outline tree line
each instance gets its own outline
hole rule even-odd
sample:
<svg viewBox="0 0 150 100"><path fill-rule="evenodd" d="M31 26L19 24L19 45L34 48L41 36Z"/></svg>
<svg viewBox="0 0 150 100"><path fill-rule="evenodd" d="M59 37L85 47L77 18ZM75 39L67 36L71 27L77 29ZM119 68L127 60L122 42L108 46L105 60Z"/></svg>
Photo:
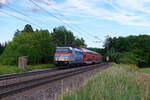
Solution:
<svg viewBox="0 0 150 100"><path fill-rule="evenodd" d="M39 30L37 29L34 31L31 25L27 24L22 31L18 30L15 32L13 40L9 42L4 51L4 47L1 53L2 53L0 57L0 63L6 65L17 65L19 56L27 56L28 58L28 64L35 64L48 63L53 62L53 58L56 46L63 46L82 47L86 47L85 43L83 38L81 38L75 37L71 31L66 29L64 26L55 27L52 32L50 32L47 30ZM0 49L1 51L1 47Z"/></svg>
<svg viewBox="0 0 150 100"><path fill-rule="evenodd" d="M134 64L135 64L141 67L146 67L150 66L150 45L149 47L150 40L150 36L148 35L138 35L140 36L136 36L120 37L116 38L118 37L111 38L113 37L107 37L107 38L104 45L105 49L104 48L105 56L109 56L110 57L110 61L116 62L117 63Z"/></svg>
<svg viewBox="0 0 150 100"><path fill-rule="evenodd" d="M2 54L4 50L7 45L6 41L5 43L0 43L0 56Z"/></svg>
<svg viewBox="0 0 150 100"><path fill-rule="evenodd" d="M0 44L0 64L13 65L17 65L19 56L27 56L28 58L28 64L35 64L48 63L53 62L53 58L56 46L67 46L76 47L87 48L84 39L82 38L75 37L72 31L68 30L63 26L56 27L50 32L47 30L37 30L39 29L33 30L33 29L31 25L27 24L24 28L23 30L17 30L14 35L13 40L9 42L4 44ZM104 44L103 48L88 48L88 49L92 50L101 54L103 58L104 62L106 58L107 55L109 57L109 61L118 63L131 64L135 64L141 67L150 66L150 45L149 47L150 40L150 36L148 35L141 35L137 36L119 37L107 37Z"/></svg>

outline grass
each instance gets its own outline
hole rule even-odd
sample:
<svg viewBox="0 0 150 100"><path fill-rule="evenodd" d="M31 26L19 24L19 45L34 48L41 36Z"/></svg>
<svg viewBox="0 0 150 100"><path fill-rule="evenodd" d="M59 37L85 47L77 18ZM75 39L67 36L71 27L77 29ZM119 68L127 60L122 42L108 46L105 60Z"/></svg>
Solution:
<svg viewBox="0 0 150 100"><path fill-rule="evenodd" d="M28 65L28 66L26 70L22 70L20 69L16 66L2 65L0 65L0 74L7 74L18 73L30 71L40 69L52 68L55 66L52 64L44 64L40 65L33 65L35 66L31 65Z"/></svg>
<svg viewBox="0 0 150 100"><path fill-rule="evenodd" d="M77 90L74 92L67 93L60 99L63 100L150 100L150 96L147 95L145 86L144 85L140 79L139 81L137 77L136 79L137 74L135 71L131 70L132 68L132 67L125 65L112 65L114 66L101 73L87 82L82 88Z"/></svg>
<svg viewBox="0 0 150 100"><path fill-rule="evenodd" d="M145 73L150 74L150 68L141 68L140 71L141 72Z"/></svg>

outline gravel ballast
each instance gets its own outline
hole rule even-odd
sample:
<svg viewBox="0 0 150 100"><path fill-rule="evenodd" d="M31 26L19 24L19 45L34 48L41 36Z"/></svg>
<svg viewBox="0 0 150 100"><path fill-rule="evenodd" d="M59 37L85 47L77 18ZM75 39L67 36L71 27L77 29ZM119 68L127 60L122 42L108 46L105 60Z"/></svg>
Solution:
<svg viewBox="0 0 150 100"><path fill-rule="evenodd" d="M110 64L100 64L97 66L101 66L93 70L78 74L61 80L49 83L50 84L46 84L42 86L40 86L36 88L30 89L23 92L8 96L9 97L2 98L2 100L59 100L57 99L62 97L60 96L66 92L69 92L70 90L70 92L79 88L83 86L86 82L87 81L92 77L98 73L102 71L110 66Z"/></svg>

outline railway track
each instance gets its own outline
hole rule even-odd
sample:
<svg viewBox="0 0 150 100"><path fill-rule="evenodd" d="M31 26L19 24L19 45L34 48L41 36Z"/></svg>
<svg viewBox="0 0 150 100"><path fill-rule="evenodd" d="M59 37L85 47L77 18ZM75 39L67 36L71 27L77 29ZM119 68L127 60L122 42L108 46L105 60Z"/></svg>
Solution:
<svg viewBox="0 0 150 100"><path fill-rule="evenodd" d="M1 86L0 87L0 98L7 97L7 96L22 92L26 90L34 88L45 84L59 80L73 76L81 73L96 69L96 68L101 67L102 69L107 67L103 65L106 65L102 63L102 64L88 66L76 68L65 71L60 72L62 73L57 73L55 74L42 77L34 79L23 81L22 82L18 82L14 83ZM15 77L19 77L24 76L19 74L19 76L13 76ZM9 79L8 76L7 79ZM43 72L38 72L41 73ZM26 75L28 74L23 74ZM55 69L54 71L56 71ZM33 76L33 73L32 74Z"/></svg>
<svg viewBox="0 0 150 100"><path fill-rule="evenodd" d="M23 73L14 74L0 75L0 81L11 79L24 77L27 76L35 75L40 74L51 72L54 71L52 72L57 71L57 68L52 68L54 69L47 69L36 71L25 72Z"/></svg>

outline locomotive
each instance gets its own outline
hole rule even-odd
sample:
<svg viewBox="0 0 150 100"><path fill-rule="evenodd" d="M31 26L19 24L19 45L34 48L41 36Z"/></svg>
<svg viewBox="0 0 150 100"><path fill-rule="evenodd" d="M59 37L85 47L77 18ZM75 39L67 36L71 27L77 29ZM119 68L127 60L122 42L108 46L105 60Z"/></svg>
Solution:
<svg viewBox="0 0 150 100"><path fill-rule="evenodd" d="M56 66L57 67L65 67L63 66L67 67L76 66L83 65L94 64L102 62L102 58L100 54L96 52L83 48L79 48L65 47L56 47L56 49L54 57L54 63Z"/></svg>

